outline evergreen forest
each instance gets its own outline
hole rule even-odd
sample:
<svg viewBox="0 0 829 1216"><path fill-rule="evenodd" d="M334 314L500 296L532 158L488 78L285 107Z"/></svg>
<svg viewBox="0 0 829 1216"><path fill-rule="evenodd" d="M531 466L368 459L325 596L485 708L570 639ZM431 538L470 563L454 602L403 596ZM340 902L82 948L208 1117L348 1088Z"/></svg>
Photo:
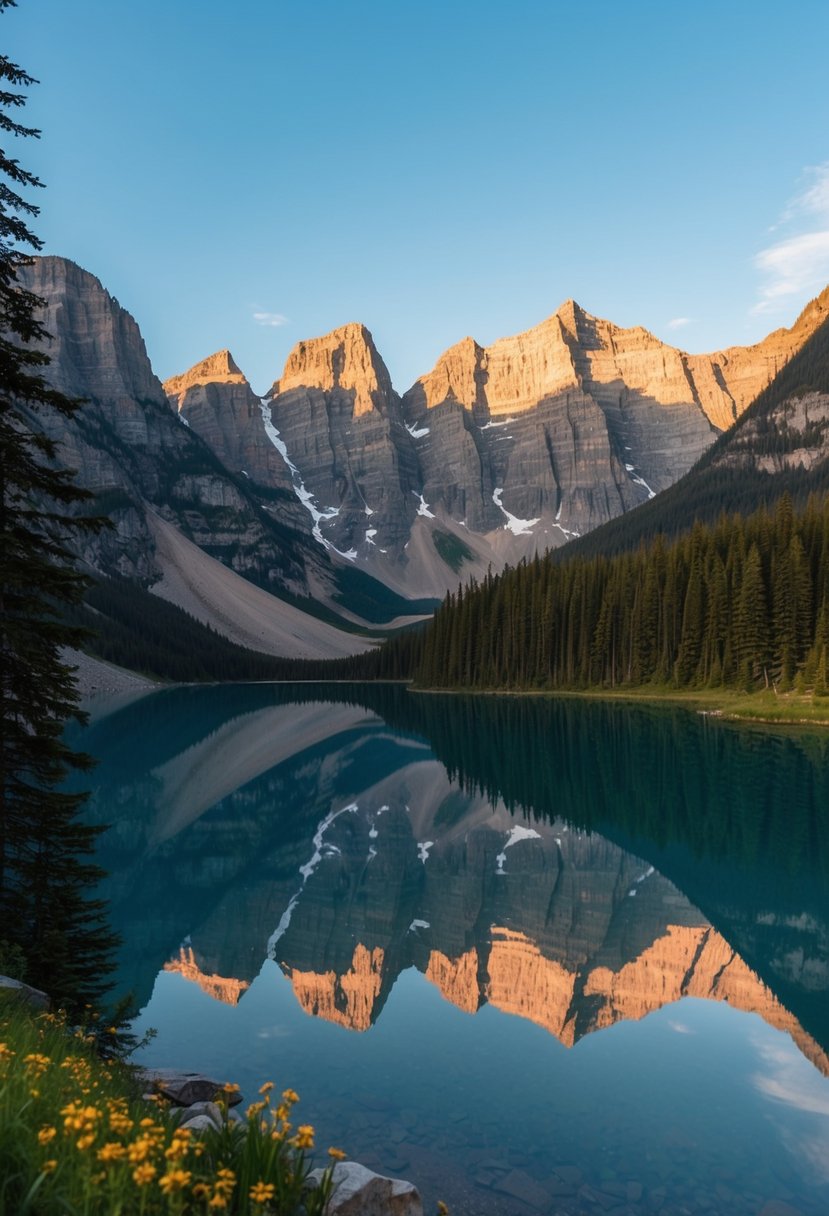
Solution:
<svg viewBox="0 0 829 1216"><path fill-rule="evenodd" d="M827 692L827 648L829 644L829 502L814 495L798 513L785 493L772 511L763 508L748 515L723 515L713 524L696 523L690 532L670 542L661 534L634 552L563 559L548 554L448 596L426 634L416 680L421 686L441 688L587 689L653 685L683 688L727 686L749 691L764 687L813 689L818 695Z"/></svg>

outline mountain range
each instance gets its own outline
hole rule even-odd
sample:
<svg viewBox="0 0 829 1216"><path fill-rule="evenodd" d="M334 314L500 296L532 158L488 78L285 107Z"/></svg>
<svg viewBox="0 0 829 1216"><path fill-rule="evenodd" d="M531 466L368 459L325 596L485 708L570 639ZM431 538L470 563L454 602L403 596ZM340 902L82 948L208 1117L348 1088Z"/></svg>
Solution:
<svg viewBox="0 0 829 1216"><path fill-rule="evenodd" d="M468 337L450 348L407 392L399 395L366 327L356 322L296 345L267 393L259 398L227 349L161 384L154 374L136 322L89 272L60 257L43 257L24 271L23 284L43 299L52 384L86 400L73 419L31 420L60 441L61 459L94 494L115 528L85 542L83 556L93 570L139 581L239 642L270 653L331 657L364 647L366 642L341 628L375 631L421 614L458 582L585 536L656 497L682 479L715 444L816 338L829 319L829 288L806 308L790 329L777 329L757 345L692 356L663 343L642 327L625 329L592 316L571 299L535 328L485 347ZM824 458L822 405L801 397L789 431L807 432L810 465Z"/></svg>

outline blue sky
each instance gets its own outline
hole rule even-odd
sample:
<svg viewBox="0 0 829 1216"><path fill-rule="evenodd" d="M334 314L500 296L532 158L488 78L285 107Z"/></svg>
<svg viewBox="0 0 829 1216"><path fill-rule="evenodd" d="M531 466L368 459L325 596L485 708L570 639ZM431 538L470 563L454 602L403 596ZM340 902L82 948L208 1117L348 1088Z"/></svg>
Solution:
<svg viewBox="0 0 829 1216"><path fill-rule="evenodd" d="M354 319L368 325L400 391L431 366L442 350L469 333L484 343L535 325L568 297L622 325L644 324L660 337L695 352L751 341L794 319L801 306L829 281L829 94L824 83L829 7L825 0L698 2L495 3L283 0L141 0L21 0L1 16L4 51L40 80L24 113L44 134L15 151L45 182L37 228L49 251L71 257L97 276L139 322L155 369L162 379L227 345L259 392L278 376L292 344Z"/></svg>

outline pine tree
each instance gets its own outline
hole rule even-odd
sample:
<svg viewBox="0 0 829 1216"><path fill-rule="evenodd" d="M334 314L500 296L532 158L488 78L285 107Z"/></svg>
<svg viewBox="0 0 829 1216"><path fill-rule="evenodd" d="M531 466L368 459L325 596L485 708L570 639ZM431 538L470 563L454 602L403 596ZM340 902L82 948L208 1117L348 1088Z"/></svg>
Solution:
<svg viewBox="0 0 829 1216"><path fill-rule="evenodd" d="M42 184L15 160L0 152L0 550L3 559L0 568L0 937L21 947L27 960L27 978L71 1007L97 997L105 986L108 955L114 941L104 925L102 906L87 894L100 872L89 861L97 832L77 820L82 797L59 789L70 769L86 767L88 758L73 753L61 739L66 720L80 716L71 667L62 659L62 649L79 637L61 618L65 605L79 601L85 586L70 549L71 533L85 522L75 514L87 495L75 485L71 474L54 467L55 444L37 430L37 417L51 410L70 417L79 404L50 389L42 374L49 358L38 348L46 336L37 314L42 301L21 287L16 273L42 245L28 225L39 210L19 192ZM11 116L26 102L23 90L36 82L21 68L0 55L0 128L8 138L38 137L39 131L22 126ZM0 0L0 12L14 5L14 0Z"/></svg>

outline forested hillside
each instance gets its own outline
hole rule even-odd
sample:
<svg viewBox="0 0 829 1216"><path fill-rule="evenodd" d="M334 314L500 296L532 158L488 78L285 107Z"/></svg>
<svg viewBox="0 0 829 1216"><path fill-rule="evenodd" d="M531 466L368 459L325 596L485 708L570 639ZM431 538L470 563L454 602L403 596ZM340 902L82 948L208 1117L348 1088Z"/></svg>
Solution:
<svg viewBox="0 0 829 1216"><path fill-rule="evenodd" d="M825 416L829 410L829 322L824 322L753 403L680 480L634 510L575 540L559 551L559 560L568 560L572 554L589 555L629 551L661 532L670 538L686 531L694 520L713 524L723 511L748 513L764 505L770 507L783 493L788 493L796 506L803 507L810 494L829 491L829 433ZM808 421L797 423L798 404L811 396L827 398Z"/></svg>
<svg viewBox="0 0 829 1216"><path fill-rule="evenodd" d="M820 692L826 691L829 632L829 504L814 496L798 515L785 494L772 513L763 508L748 516L722 516L715 524L696 524L691 532L670 543L660 536L632 553L557 561L551 554L447 597L426 636L417 682L424 687L555 688L618 687L668 683L678 687L731 685L748 690L769 685L788 687L796 680Z"/></svg>
<svg viewBox="0 0 829 1216"><path fill-rule="evenodd" d="M408 676L419 659L422 629L410 628L365 654L325 661L275 657L236 644L176 606L125 579L111 578L96 580L87 591L84 604L67 610L67 621L88 631L83 648L97 657L152 677L179 682L339 679L384 679Z"/></svg>

